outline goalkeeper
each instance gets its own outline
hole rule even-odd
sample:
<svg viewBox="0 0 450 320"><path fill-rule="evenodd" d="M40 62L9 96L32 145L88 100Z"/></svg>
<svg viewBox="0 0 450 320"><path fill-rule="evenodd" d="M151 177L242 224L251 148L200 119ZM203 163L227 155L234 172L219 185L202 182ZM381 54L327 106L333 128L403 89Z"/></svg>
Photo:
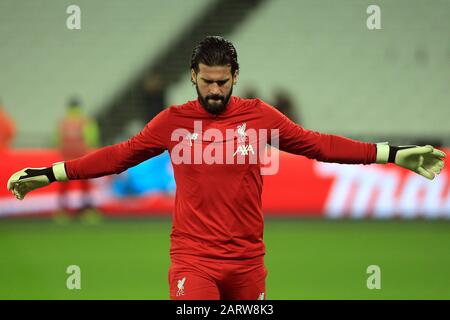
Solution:
<svg viewBox="0 0 450 320"><path fill-rule="evenodd" d="M279 149L288 152L320 161L350 164L393 163L431 180L443 169L445 153L430 146L394 146L362 142L335 135L325 134L305 129L293 122L273 107L258 99L243 99L231 94L238 77L239 68L236 51L232 43L220 37L207 37L194 48L191 60L191 81L196 87L198 98L181 105L169 107L160 113L145 126L142 131L124 142L102 148L83 157L54 164L46 168L27 168L13 174L8 182L8 189L19 199L23 199L28 192L56 181L94 178L119 173L166 150L170 151L177 186L170 248L171 264L169 272L170 299L266 299L265 281L267 273L264 263L265 247L263 240L263 217L261 199L263 180L261 173L261 162L249 163L248 158L252 156L261 136L252 136L249 130L274 130L278 133ZM204 157L213 145L217 156L223 149L228 161L228 146L223 148L230 140L233 145L230 159L245 158L243 163L220 161L206 163L189 161L199 156ZM237 131L233 139L213 139L208 135L211 131L223 133L231 129ZM177 151L182 146L184 161L180 161ZM181 141L172 137L181 132Z"/></svg>

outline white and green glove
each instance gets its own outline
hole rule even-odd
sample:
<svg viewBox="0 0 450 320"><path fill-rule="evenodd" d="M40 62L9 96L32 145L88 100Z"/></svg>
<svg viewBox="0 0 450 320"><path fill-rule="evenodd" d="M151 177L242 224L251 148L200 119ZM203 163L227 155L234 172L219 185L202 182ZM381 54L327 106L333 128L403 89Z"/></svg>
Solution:
<svg viewBox="0 0 450 320"><path fill-rule="evenodd" d="M446 154L430 145L422 146L409 145L403 146L390 146L386 143L377 143L377 150L376 163L384 164L387 163L394 163L399 166L408 169L421 175L426 178L431 180L440 173L444 166L443 158L445 158Z"/></svg>
<svg viewBox="0 0 450 320"><path fill-rule="evenodd" d="M23 200L27 193L38 188L46 186L55 181L67 181L68 179L65 169L64 162L55 163L52 167L42 168L26 168L19 171L13 174L10 178L7 183L7 187L13 194L18 200Z"/></svg>

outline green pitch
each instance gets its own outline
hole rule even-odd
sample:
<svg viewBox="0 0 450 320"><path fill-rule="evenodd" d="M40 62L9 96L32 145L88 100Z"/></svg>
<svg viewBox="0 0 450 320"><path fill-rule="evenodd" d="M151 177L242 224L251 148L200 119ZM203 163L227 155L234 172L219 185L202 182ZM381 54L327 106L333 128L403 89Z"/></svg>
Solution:
<svg viewBox="0 0 450 320"><path fill-rule="evenodd" d="M450 299L450 221L427 221L336 221L280 220L267 219L266 224L265 238L267 247L266 264L269 271L267 281L267 298L272 299ZM169 243L170 221L165 219L145 219L141 220L109 220L95 226L88 226L75 222L68 225L57 225L49 220L38 221L20 220L0 220L0 299L168 299L167 271L169 264ZM78 265L81 269L81 290L68 290L66 286L66 270L69 265ZM369 275L365 272L369 265L378 265L381 270L381 290L369 290L366 285Z"/></svg>

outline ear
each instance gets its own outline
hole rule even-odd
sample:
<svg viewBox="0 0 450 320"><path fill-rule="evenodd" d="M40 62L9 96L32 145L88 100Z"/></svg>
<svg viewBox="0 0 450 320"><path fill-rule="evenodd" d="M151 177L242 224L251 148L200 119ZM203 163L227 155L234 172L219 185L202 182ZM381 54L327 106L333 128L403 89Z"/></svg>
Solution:
<svg viewBox="0 0 450 320"><path fill-rule="evenodd" d="M196 79L197 75L194 69L191 69L191 82L194 84L196 84Z"/></svg>
<svg viewBox="0 0 450 320"><path fill-rule="evenodd" d="M237 82L238 77L239 73L239 72L240 71L236 70L233 76L233 84L234 86Z"/></svg>

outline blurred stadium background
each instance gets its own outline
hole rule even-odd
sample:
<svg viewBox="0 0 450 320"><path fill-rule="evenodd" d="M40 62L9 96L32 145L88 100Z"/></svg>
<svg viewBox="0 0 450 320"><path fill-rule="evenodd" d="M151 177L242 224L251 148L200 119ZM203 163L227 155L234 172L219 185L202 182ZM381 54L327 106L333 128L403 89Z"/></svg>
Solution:
<svg viewBox="0 0 450 320"><path fill-rule="evenodd" d="M393 144L431 144L449 152L450 87L450 0L425 1L413 0L380 1L350 0L334 1L246 0L218 0L86 1L45 0L27 1L0 0L0 97L3 108L15 124L15 134L10 146L1 150L0 197L0 299L168 299L168 284L170 216L175 186L167 153L145 162L118 176L92 180L92 199L104 218L100 221L78 219L60 224L53 218L59 207L57 184L36 192L19 203L5 189L8 176L23 167L44 166L62 159L55 144L57 124L66 112L67 101L75 96L80 99L84 111L98 123L101 146L119 142L138 132L149 120L165 107L197 98L189 79L189 61L192 47L206 35L222 35L236 44L241 71L235 94L249 97L256 96L276 106L306 128L369 142L389 141ZM279 175L266 177L263 201L266 218L265 231L268 299L450 299L450 194L448 169L432 182L392 166L347 166L318 163L304 158L281 154ZM67 9L73 3L81 8L81 30L70 30L66 27ZM81 267L81 290L68 290L66 269L70 264ZM381 290L369 290L366 285L368 265L378 265L381 270ZM381 30L367 30L368 5L381 7ZM72 212L81 206L80 186L76 184L69 189L69 207ZM143 182L135 178L145 174L150 178Z"/></svg>

